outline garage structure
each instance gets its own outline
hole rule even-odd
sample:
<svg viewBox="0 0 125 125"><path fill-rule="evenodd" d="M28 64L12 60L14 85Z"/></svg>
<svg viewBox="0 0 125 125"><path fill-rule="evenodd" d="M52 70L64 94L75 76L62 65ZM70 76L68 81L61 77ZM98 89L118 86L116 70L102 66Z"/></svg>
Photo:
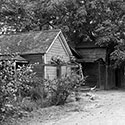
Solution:
<svg viewBox="0 0 125 125"><path fill-rule="evenodd" d="M16 53L18 53L19 56L14 60L19 60L19 58L23 60L23 61L27 61L30 64L36 64L38 65L34 66L34 70L36 73L38 77L47 78L53 79L57 77L57 67L51 66L43 66L43 64L51 64L51 58L54 56L58 56L62 57L65 62L69 62L72 55L72 53L61 30L57 29L51 29L53 30L35 31L24 33L15 34L3 35L0 36L0 54L1 52L0 59L5 58L5 55ZM61 73L62 75L66 73L67 72L67 68L66 66L62 66Z"/></svg>
<svg viewBox="0 0 125 125"><path fill-rule="evenodd" d="M91 41L86 41L88 42L84 42L77 44L76 49L76 50L81 57L77 60L83 65L84 72L83 70L85 76L87 76L86 81L86 85L89 86L97 86L98 88L105 89L109 89L119 87L125 87L125 70L124 65L120 66L121 67L114 68L109 60L109 55L112 51L113 48L111 47L107 48L105 47L101 47L97 45L95 45L95 42Z"/></svg>

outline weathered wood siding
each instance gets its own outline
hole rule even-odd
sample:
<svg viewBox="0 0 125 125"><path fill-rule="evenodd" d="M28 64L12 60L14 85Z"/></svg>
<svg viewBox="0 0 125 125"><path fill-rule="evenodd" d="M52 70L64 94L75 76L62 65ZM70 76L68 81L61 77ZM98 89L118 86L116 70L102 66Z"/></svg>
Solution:
<svg viewBox="0 0 125 125"><path fill-rule="evenodd" d="M108 87L107 85L108 89L111 89L115 87L117 87L119 86L116 86L116 82L115 73L115 69L113 69L113 68L109 66L108 69ZM120 80L120 79L119 78L119 80Z"/></svg>
<svg viewBox="0 0 125 125"><path fill-rule="evenodd" d="M97 62L88 62L90 63L85 63L84 66L84 75L87 76L86 83L87 86L95 86L95 84L98 88L102 89L112 89L111 88L123 86L124 79L124 77L122 81L123 72L122 75L120 72L122 71L119 69L118 75L116 80L115 68L114 70L113 68L109 66L108 69L107 76L108 74L108 80L107 78L108 82L107 80L108 83L107 88L106 87L106 65L101 63L100 65L100 69L99 67L99 63ZM116 81L117 83L119 85L116 85Z"/></svg>
<svg viewBox="0 0 125 125"><path fill-rule="evenodd" d="M66 52L64 47L61 42L61 39L58 37L55 41L54 43L47 54L45 55L46 57L45 63L50 63L50 61L53 55L54 56L58 56L56 55L62 56L64 61L66 62L70 60L69 56ZM45 77L48 78L48 76L51 80L52 79L57 77L57 68L55 67L46 66L45 69L45 75L46 73ZM62 75L66 73L66 67L62 67L61 75L62 73Z"/></svg>
<svg viewBox="0 0 125 125"><path fill-rule="evenodd" d="M77 51L81 54L83 63L85 63L84 69L85 75L89 76L88 77L86 81L86 84L90 86L92 86L97 85L99 88L104 89L110 89L116 87L124 87L125 85L124 68L125 67L119 67L118 69L114 69L113 67L106 63L107 53L112 52L112 48L110 48L107 52L107 49L106 48L97 46L94 42L85 42L78 44L76 47ZM97 59L103 59L103 61L102 62L98 62L99 60ZM98 63L95 63L96 62Z"/></svg>
<svg viewBox="0 0 125 125"><path fill-rule="evenodd" d="M81 55L82 56L84 61L87 62L93 62L101 58L105 61L106 55L106 49L102 48L82 48L84 49L81 48L77 50Z"/></svg>
<svg viewBox="0 0 125 125"><path fill-rule="evenodd" d="M125 67L123 66L122 65L120 73L121 77L121 87L124 88L125 88Z"/></svg>
<svg viewBox="0 0 125 125"><path fill-rule="evenodd" d="M37 76L42 78L43 76L44 78L44 68L40 65L43 64L44 60L43 62L43 55L39 54L29 54L21 56L26 59L30 64L34 64L38 63L40 64L34 65L33 71L34 69L34 73L35 71Z"/></svg>
<svg viewBox="0 0 125 125"><path fill-rule="evenodd" d="M100 81L99 86L100 89L104 89L105 88L106 78L106 67L104 63L100 63L100 75L99 73L100 77Z"/></svg>
<svg viewBox="0 0 125 125"><path fill-rule="evenodd" d="M97 61L97 60L102 59L103 59L104 62L106 59L106 50L105 48L101 48L93 46L90 46L89 44L86 46L82 46L81 44L81 47L77 48L77 51L81 54L82 58L83 61L85 65L84 66L84 71L83 71L85 76L88 76L86 80L86 85L89 86L95 86L95 85L100 88L103 89L104 89L104 86L106 81L106 77L105 64L103 64Z"/></svg>

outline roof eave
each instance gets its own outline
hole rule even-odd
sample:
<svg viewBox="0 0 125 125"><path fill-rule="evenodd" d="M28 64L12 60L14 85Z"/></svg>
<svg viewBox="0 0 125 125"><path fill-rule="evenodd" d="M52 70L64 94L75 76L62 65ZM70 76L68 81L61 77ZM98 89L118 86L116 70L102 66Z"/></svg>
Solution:
<svg viewBox="0 0 125 125"><path fill-rule="evenodd" d="M64 40L62 40L65 47L67 51L69 56L73 56L73 55L67 42L66 41L66 40L61 30L60 32L60 37Z"/></svg>
<svg viewBox="0 0 125 125"><path fill-rule="evenodd" d="M85 47L81 46L82 47L78 46L80 47L74 47L77 49L96 49L94 48L98 49L99 48L106 49L106 47L95 46L91 47L93 46L89 47Z"/></svg>
<svg viewBox="0 0 125 125"><path fill-rule="evenodd" d="M18 55L43 55L47 52L39 53L41 52L33 53L29 53L31 52L27 53L22 53Z"/></svg>

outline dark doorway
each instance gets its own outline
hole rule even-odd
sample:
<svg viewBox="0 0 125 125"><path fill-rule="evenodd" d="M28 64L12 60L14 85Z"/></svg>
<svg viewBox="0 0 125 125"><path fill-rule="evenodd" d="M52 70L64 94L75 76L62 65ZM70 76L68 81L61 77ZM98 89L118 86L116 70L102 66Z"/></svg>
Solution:
<svg viewBox="0 0 125 125"><path fill-rule="evenodd" d="M115 87L121 87L121 76L122 78L121 73L121 69L120 68L116 68L115 71Z"/></svg>
<svg viewBox="0 0 125 125"><path fill-rule="evenodd" d="M89 87L97 86L98 82L98 64L94 62L86 62L88 63L84 63L83 70L85 71L83 71L85 76L87 77L86 80L86 86L91 86Z"/></svg>

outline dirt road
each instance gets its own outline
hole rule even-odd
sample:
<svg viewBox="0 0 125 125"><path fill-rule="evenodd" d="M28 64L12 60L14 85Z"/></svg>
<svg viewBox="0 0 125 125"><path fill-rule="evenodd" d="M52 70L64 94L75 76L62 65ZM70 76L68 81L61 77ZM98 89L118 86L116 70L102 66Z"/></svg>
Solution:
<svg viewBox="0 0 125 125"><path fill-rule="evenodd" d="M89 105L86 105L83 109L83 111L79 111L74 113L72 111L72 114L66 117L59 119L55 121L54 120L50 122L44 123L44 125L125 125L125 90L114 90L110 91L100 91L95 93L95 100L92 101L94 102ZM38 125L36 124L35 124L33 125ZM82 106L82 103L81 104Z"/></svg>

